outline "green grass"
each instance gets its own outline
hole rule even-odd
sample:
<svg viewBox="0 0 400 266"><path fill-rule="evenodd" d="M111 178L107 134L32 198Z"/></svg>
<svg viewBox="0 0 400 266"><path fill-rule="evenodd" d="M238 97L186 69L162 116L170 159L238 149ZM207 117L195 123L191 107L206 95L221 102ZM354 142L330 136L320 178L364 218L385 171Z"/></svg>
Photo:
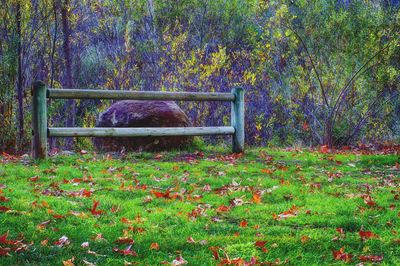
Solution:
<svg viewBox="0 0 400 266"><path fill-rule="evenodd" d="M0 204L12 209L6 212L0 212L0 235L9 231L8 239L22 239L29 246L21 252L10 251L10 256L0 256L0 265L59 265L75 256L75 265L84 265L84 261L100 265L122 265L126 262L135 262L140 265L159 265L163 262L171 263L179 253L191 265L215 265L225 258L241 258L248 262L253 256L259 262L279 262L284 265L308 265L341 264L346 262L333 259L332 251L345 247L345 253L353 254L352 264L360 263L359 255L383 255L382 265L400 265L400 208L399 171L394 167L400 158L395 155L324 154L307 151L285 151L277 149L250 149L243 157L231 160L223 149L206 149L204 157L189 162L185 153L164 153L160 156L149 153L139 155L131 154L123 158L111 159L103 155L56 156L42 163L22 162L5 162L0 164L0 184L5 185L0 195L10 199ZM114 252L113 248L124 248L128 245L115 242L124 235L135 240L132 249L138 256L127 256ZM83 188L94 191L90 197L73 197L67 195L73 191L79 191ZM170 196L178 193L175 199L157 198L150 190L165 192L171 188ZM297 209L296 216L283 219L275 218L295 205ZM360 229L372 232L378 236L362 241L359 234ZM59 248L53 243L63 236L68 236L70 244ZM98 217L90 212L94 200L99 201L98 209L105 211ZM71 183L72 179L93 176L93 182ZM369 194L376 205L371 207L364 202L362 194ZM202 213L193 220L187 215L197 208L202 209ZM218 247L219 260L215 260L209 247ZM266 253L254 243L258 241L266 241ZM88 249L80 247L83 242L89 242L89 249L99 255L88 254ZM261 202L255 203L252 196L262 191ZM216 212L221 205L231 206L228 212ZM222 196L215 192L223 186L227 186ZM143 228L144 232L129 230L129 226ZM345 230L345 237L336 232L337 227ZM151 243L158 243L159 250L150 249ZM231 201L241 199L241 204L234 206ZM45 227L39 228L39 223L50 221ZM96 234L102 234L103 240L95 240ZM55 213L66 217L59 219L53 218ZM33 176L40 176L36 182L29 181ZM121 222L122 218L130 219L131 224ZM243 221L247 221L247 227L238 226ZM187 243L191 236L197 243ZM203 190L207 184L211 187L211 191ZM3 249L12 245L0 244ZM81 214L76 217L71 211ZM47 245L40 243L48 239ZM141 187L136 189L136 181Z"/></svg>

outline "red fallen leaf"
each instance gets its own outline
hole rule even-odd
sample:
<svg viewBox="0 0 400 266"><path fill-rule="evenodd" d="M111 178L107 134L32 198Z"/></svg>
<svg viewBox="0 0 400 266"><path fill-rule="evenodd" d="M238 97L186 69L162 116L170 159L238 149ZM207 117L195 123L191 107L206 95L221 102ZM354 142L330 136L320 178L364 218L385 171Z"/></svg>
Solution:
<svg viewBox="0 0 400 266"><path fill-rule="evenodd" d="M9 244L8 240L7 239L9 232L8 230L7 232L0 236L0 244Z"/></svg>
<svg viewBox="0 0 400 266"><path fill-rule="evenodd" d="M256 241L255 244L255 246L261 248L261 250L265 253L269 252L268 251L268 250L265 246L267 242L268 241Z"/></svg>
<svg viewBox="0 0 400 266"><path fill-rule="evenodd" d="M81 150L80 153L82 155L88 154L88 151L84 150Z"/></svg>
<svg viewBox="0 0 400 266"><path fill-rule="evenodd" d="M244 220L239 223L239 227L247 227L248 223L246 220Z"/></svg>
<svg viewBox="0 0 400 266"><path fill-rule="evenodd" d="M113 251L121 254L125 256L137 256L137 253L135 251L131 250L132 246L133 245L128 245L125 249L121 250L123 249L113 248Z"/></svg>
<svg viewBox="0 0 400 266"><path fill-rule="evenodd" d="M220 206L216 209L217 213L227 212L231 209L230 208L229 206L222 205Z"/></svg>
<svg viewBox="0 0 400 266"><path fill-rule="evenodd" d="M141 227L136 227L130 226L129 225L128 230L139 233L140 234L146 231L145 230L145 229Z"/></svg>
<svg viewBox="0 0 400 266"><path fill-rule="evenodd" d="M319 152L324 154L329 153L329 147L326 145L324 145L320 147Z"/></svg>
<svg viewBox="0 0 400 266"><path fill-rule="evenodd" d="M59 219L63 219L66 217L64 215L56 214L51 215L54 217L52 218Z"/></svg>
<svg viewBox="0 0 400 266"><path fill-rule="evenodd" d="M169 196L169 191L168 189L165 193L158 191L152 190L149 192L157 198L164 198L164 197L168 198Z"/></svg>
<svg viewBox="0 0 400 266"><path fill-rule="evenodd" d="M0 212L5 212L9 210L10 210L12 209L5 206L0 206Z"/></svg>
<svg viewBox="0 0 400 266"><path fill-rule="evenodd" d="M93 205L91 210L90 208L90 210L93 215L100 215L105 212L102 210L97 210L98 204L99 206L99 201L93 200Z"/></svg>
<svg viewBox="0 0 400 266"><path fill-rule="evenodd" d="M131 238L127 237L120 237L114 242L121 244L128 244L133 245L135 241Z"/></svg>
<svg viewBox="0 0 400 266"><path fill-rule="evenodd" d="M4 248L0 247L0 256L10 256L9 251L12 249L8 248Z"/></svg>
<svg viewBox="0 0 400 266"><path fill-rule="evenodd" d="M359 232L359 236L360 236L362 240L366 240L372 238L378 237L379 236L370 231L364 231L360 230Z"/></svg>
<svg viewBox="0 0 400 266"><path fill-rule="evenodd" d="M341 260L346 262L350 262L353 256L352 254L344 253L344 247L343 247L338 250L337 251L333 250L332 251L334 259L335 260Z"/></svg>
<svg viewBox="0 0 400 266"><path fill-rule="evenodd" d="M28 179L30 180L28 181L33 182L37 182L39 180L39 176L35 176Z"/></svg>
<svg viewBox="0 0 400 266"><path fill-rule="evenodd" d="M79 183L83 182L83 178L74 178L70 181L73 183Z"/></svg>
<svg viewBox="0 0 400 266"><path fill-rule="evenodd" d="M92 191L88 190L87 190L84 188L79 191L81 192L79 192L81 197L91 197L92 193Z"/></svg>
<svg viewBox="0 0 400 266"><path fill-rule="evenodd" d="M155 242L151 243L151 244L149 249L152 250L159 250L160 248L159 244Z"/></svg>
<svg viewBox="0 0 400 266"><path fill-rule="evenodd" d="M256 241L255 244L256 247L260 247L261 248L265 246L267 242L268 241Z"/></svg>
<svg viewBox="0 0 400 266"><path fill-rule="evenodd" d="M343 235L344 233L345 235L344 229L342 228L336 228L336 232L337 232Z"/></svg>
<svg viewBox="0 0 400 266"><path fill-rule="evenodd" d="M214 259L217 260L219 260L219 255L218 250L219 252L219 247L217 246L213 246L209 247L209 250L212 251Z"/></svg>
<svg viewBox="0 0 400 266"><path fill-rule="evenodd" d="M376 206L376 202L374 201L370 195L363 195L364 203L368 205L369 206Z"/></svg>
<svg viewBox="0 0 400 266"><path fill-rule="evenodd" d="M126 224L132 224L132 221L127 218L123 217L121 218L121 222L122 222Z"/></svg>
<svg viewBox="0 0 400 266"><path fill-rule="evenodd" d="M9 200L10 199L4 196L0 196L0 202L8 202Z"/></svg>
<svg viewBox="0 0 400 266"><path fill-rule="evenodd" d="M69 237L63 236L61 238L54 242L54 246L55 245L59 247L63 247L70 244L70 242L68 238Z"/></svg>
<svg viewBox="0 0 400 266"><path fill-rule="evenodd" d="M382 262L383 260L383 255L377 256L379 255L370 255L364 256L366 255L361 255L360 257L359 255L359 260L363 262Z"/></svg>

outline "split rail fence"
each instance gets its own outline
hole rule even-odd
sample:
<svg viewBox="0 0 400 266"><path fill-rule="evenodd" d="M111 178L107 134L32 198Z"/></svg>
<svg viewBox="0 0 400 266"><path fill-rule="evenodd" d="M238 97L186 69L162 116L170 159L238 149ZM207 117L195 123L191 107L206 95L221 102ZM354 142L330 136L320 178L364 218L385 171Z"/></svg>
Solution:
<svg viewBox="0 0 400 266"><path fill-rule="evenodd" d="M132 91L103 90L83 89L61 89L47 88L46 84L40 81L36 81L32 86L33 108L32 112L33 140L33 159L43 159L47 157L47 141L48 137L116 137L161 136L193 136L216 135L232 135L232 150L237 153L244 151L244 90L241 88L235 88L229 93L186 92ZM68 127L48 127L47 118L47 99L100 99L123 100L160 100L183 101L226 101L231 102L231 125L220 127L158 127L138 128L134 127L126 128L90 128Z"/></svg>

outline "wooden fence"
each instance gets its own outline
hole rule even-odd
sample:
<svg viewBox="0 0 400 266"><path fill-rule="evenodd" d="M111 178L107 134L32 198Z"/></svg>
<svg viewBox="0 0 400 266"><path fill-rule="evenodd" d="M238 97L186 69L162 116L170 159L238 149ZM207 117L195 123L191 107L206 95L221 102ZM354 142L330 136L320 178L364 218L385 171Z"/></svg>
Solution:
<svg viewBox="0 0 400 266"><path fill-rule="evenodd" d="M178 92L131 91L102 90L82 89L59 89L47 88L43 82L37 81L32 85L33 107L32 113L33 133L33 159L43 159L47 157L47 137L126 137L149 136L182 136L225 135L232 135L233 152L242 152L244 149L244 90L241 88L234 88L231 93ZM231 126L219 127L160 127L138 128L78 128L74 127L48 128L47 121L47 98L58 99L103 99L124 100L128 99L135 100L160 100L183 101L231 101Z"/></svg>

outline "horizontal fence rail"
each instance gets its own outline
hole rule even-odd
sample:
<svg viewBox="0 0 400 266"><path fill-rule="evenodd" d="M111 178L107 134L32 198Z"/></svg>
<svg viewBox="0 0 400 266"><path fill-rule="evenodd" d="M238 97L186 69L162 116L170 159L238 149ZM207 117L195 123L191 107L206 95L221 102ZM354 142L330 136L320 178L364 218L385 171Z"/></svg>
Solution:
<svg viewBox="0 0 400 266"><path fill-rule="evenodd" d="M169 127L135 128L68 128L64 127L62 128L49 128L48 136L51 137L133 137L156 136L195 136L218 135L232 135L235 133L235 129L232 127Z"/></svg>
<svg viewBox="0 0 400 266"><path fill-rule="evenodd" d="M139 91L105 90L99 90L87 89L83 90L73 89L47 89L47 97L55 99L102 99L125 100L161 100L184 101L235 101L235 95L231 93L220 93L188 92L169 92L147 91Z"/></svg>
<svg viewBox="0 0 400 266"><path fill-rule="evenodd" d="M32 129L33 134L32 143L33 149L32 153L34 159L42 159L47 157L47 141L48 137L135 137L158 136L194 136L217 135L232 135L232 148L233 152L240 152L244 151L244 90L241 88L234 88L231 93L181 92L136 91L95 90L91 89L59 89L47 88L43 82L37 80L32 87ZM46 98L57 99L100 99L123 100L160 100L183 101L226 101L231 102L231 126L215 127L158 127L138 128L134 127L128 128L87 128L65 127L48 128L47 117L47 103Z"/></svg>

